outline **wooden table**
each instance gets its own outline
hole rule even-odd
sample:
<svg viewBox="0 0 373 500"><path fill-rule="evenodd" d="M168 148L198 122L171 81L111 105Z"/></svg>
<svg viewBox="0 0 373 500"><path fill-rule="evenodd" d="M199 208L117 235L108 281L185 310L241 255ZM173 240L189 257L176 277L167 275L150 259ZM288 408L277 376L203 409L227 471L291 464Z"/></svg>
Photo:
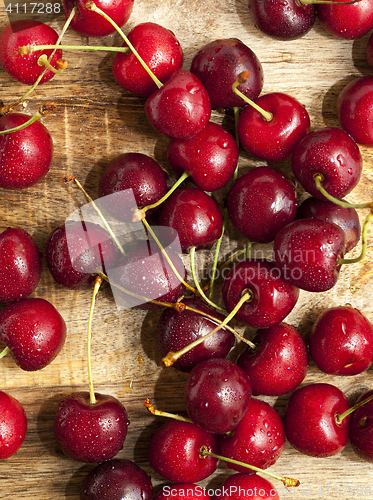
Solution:
<svg viewBox="0 0 373 500"><path fill-rule="evenodd" d="M75 186L60 183L61 178L67 175L76 175L95 199L100 176L108 162L123 152L142 152L153 157L175 178L166 161L167 139L159 135L147 122L143 110L145 100L129 94L116 84L111 73L112 55L102 52L66 52L68 67L64 73L38 88L26 102L24 111L33 115L42 103L56 103L56 112L42 119L54 139L54 159L49 173L40 183L26 190L12 191L0 190L0 231L9 226L18 226L30 232L43 253L49 233L86 201ZM293 42L278 42L257 31L250 20L246 0L136 0L132 16L124 29L127 33L140 22L151 21L172 29L180 41L185 53L184 67L188 69L195 52L205 44L218 38L238 37L253 50L262 62L265 78L263 93L274 91L288 92L308 108L313 127L337 126L336 99L343 86L357 75L372 73L364 59L368 36L352 42L340 40L326 34L318 22L307 36ZM28 431L24 444L16 455L0 464L0 499L47 500L78 499L81 480L93 466L66 458L59 449L53 436L53 420L58 402L63 396L74 391L87 389L86 332L91 291L70 291L55 284L44 262L41 281L33 296L46 298L54 304L66 320L68 331L67 341L62 351L52 364L39 372L23 372L8 355L0 363L0 389L7 391L23 403L28 417ZM127 409L131 423L125 447L117 456L132 459L151 475L155 486L165 483L151 468L146 458L150 436L161 420L151 416L142 405L146 397L151 398L157 407L172 412L184 411L183 391L186 375L162 366L154 338L160 311L117 310L109 286L105 286L98 297L94 319L92 354L95 391L119 397ZM370 497L373 493L372 466L356 457L349 443L342 453L332 458L317 459L303 456L287 445L284 453L272 469L274 473L298 478L302 485L296 490L286 491L276 482L282 499L287 497L316 499ZM361 264L343 268L340 280L332 291L316 294L301 292L300 301L287 319L306 337L314 320L321 311L331 305L352 304L373 320L372 281L371 263L373 256L370 242L367 257ZM333 377L320 373L312 362L305 382L329 382L344 390L352 404L364 390L372 387L372 371L353 377ZM373 197L372 151L361 147L365 168L360 184L347 198L353 202ZM28 89L0 69L0 99L9 104ZM116 33L101 40L86 39L69 30L63 42L68 44L122 45ZM224 241L222 259L243 243L231 226ZM202 485L216 488L231 472L223 465ZM214 111L211 119L233 131L233 115ZM60 31L64 22L63 17L44 14L38 18ZM283 415L288 396L265 399ZM240 169L262 164L241 150ZM0 29L9 22L2 8L0 15ZM200 263L212 260L209 252L201 252ZM231 351L233 361L242 347L238 346ZM279 167L289 172L288 161Z"/></svg>

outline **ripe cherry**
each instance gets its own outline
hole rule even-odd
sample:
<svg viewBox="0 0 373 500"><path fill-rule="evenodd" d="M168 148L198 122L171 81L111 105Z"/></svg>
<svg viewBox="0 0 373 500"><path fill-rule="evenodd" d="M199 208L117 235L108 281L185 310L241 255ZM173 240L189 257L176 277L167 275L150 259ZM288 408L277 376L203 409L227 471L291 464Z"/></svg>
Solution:
<svg viewBox="0 0 373 500"><path fill-rule="evenodd" d="M217 492L216 497L222 500L280 500L278 493L274 486L267 480L257 475L253 475L242 473L238 473L230 476L223 482L220 491Z"/></svg>
<svg viewBox="0 0 373 500"><path fill-rule="evenodd" d="M27 432L27 418L24 408L18 400L12 396L0 390L0 458L1 460L9 458L17 452L23 443Z"/></svg>
<svg viewBox="0 0 373 500"><path fill-rule="evenodd" d="M373 438L372 440L373 432L373 400L366 403L352 413L350 421L349 436L352 447L359 457L369 462L373 462ZM371 390L362 394L357 401L357 405L368 398L373 396L373 391Z"/></svg>
<svg viewBox="0 0 373 500"><path fill-rule="evenodd" d="M317 6L317 15L321 24L326 31L339 38L350 40L360 38L369 32L373 27L373 6L371 0L362 0L344 5L343 2L348 2L348 0L342 0L340 5L331 5L325 4Z"/></svg>

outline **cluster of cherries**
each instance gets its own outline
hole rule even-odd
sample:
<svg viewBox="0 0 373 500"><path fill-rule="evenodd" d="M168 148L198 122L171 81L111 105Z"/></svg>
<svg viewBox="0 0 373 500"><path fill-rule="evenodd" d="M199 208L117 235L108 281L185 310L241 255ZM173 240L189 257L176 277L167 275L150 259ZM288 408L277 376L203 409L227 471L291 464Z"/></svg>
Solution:
<svg viewBox="0 0 373 500"><path fill-rule="evenodd" d="M304 106L286 93L260 95L263 85L263 68L253 51L238 39L216 40L201 48L192 61L190 71L183 69L183 51L174 33L154 23L140 23L126 37L119 28L128 20L134 1L90 2L64 0L64 9L71 28L86 36L105 36L117 28L126 40L113 61L112 71L116 81L128 91L146 97L145 115L155 129L170 139L167 151L168 163L181 177L169 190L167 176L155 160L141 153L126 153L113 160L105 169L98 187L100 199L117 226L128 222L145 226L149 236L123 243L86 192L102 223L72 221L51 231L45 253L48 267L57 284L73 289L94 288L88 328L88 362L94 300L103 280L108 280L125 303L141 303L143 308L164 307L157 329L157 341L165 364L189 373L185 389L186 416L165 414L146 402L150 412L170 417L153 435L149 448L149 460L155 471L168 480L181 484L171 486L180 498L201 496L195 484L211 475L223 458L235 472L223 485L261 491L260 498L280 498L272 484L252 472L264 471L278 461L287 439L298 450L310 456L331 456L341 451L350 439L358 455L373 462L372 431L373 391L364 394L352 409L343 393L332 384L318 383L300 386L308 370L308 349L303 337L284 320L297 303L300 289L312 292L328 291L336 284L341 267L365 257L367 228L372 214L371 202L354 205L342 200L358 184L363 166L358 144L373 146L373 130L369 126L373 104L373 76L360 77L345 87L337 100L341 128L331 127L310 131L311 121ZM133 462L113 458L123 447L129 423L124 405L112 396L94 393L91 374L89 392L72 393L60 402L53 426L57 442L67 455L83 462L100 463L83 481L81 499L126 498L135 488L146 500L153 497L150 477ZM1 356L11 351L17 364L24 370L39 370L53 361L66 339L66 326L61 316L47 300L27 298L35 289L40 277L41 257L32 237L22 229L9 228L0 235L0 302L7 304L0 312L0 340L7 346ZM349 305L327 309L314 324L309 343L311 357L323 373L353 375L366 371L373 363L373 328L363 314ZM45 108L32 117L13 111L22 99L4 108L0 124L0 186L5 189L22 189L37 183L49 171L54 147L47 129L38 121ZM6 27L0 35L0 63L11 76L28 85L45 82L67 67L62 55L61 36L45 24L24 19ZM315 18L315 7L296 0L280 2L253 0L249 3L257 26L269 35L290 40L310 30ZM358 0L353 3L317 6L317 13L323 25L338 36L353 39L373 29L373 2ZM7 416L7 435L1 426L0 458L7 458L16 452L24 440L28 421L20 402L3 392L0 396L0 413ZM290 178L272 166L256 167L238 176L239 143L254 157L267 162L290 161L294 179L311 195L298 207L296 187ZM228 221L248 240L247 246L218 268L220 246ZM235 364L226 358L239 335L230 324L232 317L258 330ZM195 250L210 249L214 243L216 248L210 282L202 288L195 271ZM237 138L210 120L211 109L234 108ZM252 396L277 396L291 393L283 422L274 407ZM184 264L165 226L174 230L183 254L189 254L194 286L187 282ZM252 256L257 245L273 242L272 260ZM214 302L213 284L221 275L223 279L222 293L223 307ZM229 189L223 211L211 194L228 185ZM123 192L131 188L137 208L134 212L123 200ZM345 256L362 239L361 257L346 260ZM356 208L370 209L362 229ZM367 60L373 68L373 39L368 40ZM269 474L290 487L299 482ZM275 7L278 24L267 20ZM179 187L188 178L194 186ZM65 178L73 181L84 191L77 178ZM284 28L291 18L295 24Z"/></svg>

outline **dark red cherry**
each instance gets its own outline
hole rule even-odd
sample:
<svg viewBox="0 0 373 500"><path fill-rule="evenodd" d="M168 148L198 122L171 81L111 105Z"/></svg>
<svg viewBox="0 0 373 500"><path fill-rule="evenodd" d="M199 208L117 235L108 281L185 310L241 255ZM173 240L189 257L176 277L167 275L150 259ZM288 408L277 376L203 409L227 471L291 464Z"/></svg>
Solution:
<svg viewBox="0 0 373 500"><path fill-rule="evenodd" d="M190 344L200 337L205 335L214 329L218 323L194 311L186 310L179 312L173 309L165 309L158 323L156 336L157 340L157 344L162 357L166 356L170 352L176 352ZM219 330L211 337L192 349L187 353L180 357L172 366L179 370L188 372L197 364L202 361L212 358L225 358L234 344L234 335L223 327ZM200 299L196 297L194 298L185 298L182 302L186 305L223 321L224 316L216 312Z"/></svg>
<svg viewBox="0 0 373 500"><path fill-rule="evenodd" d="M87 474L82 483L80 495L80 500L153 500L153 489L150 477L146 472L132 461L124 459L111 459L99 464Z"/></svg>
<svg viewBox="0 0 373 500"><path fill-rule="evenodd" d="M181 173L184 171L188 172L196 186L201 189L208 192L217 190L224 186L233 176L236 169L239 155L239 151L235 140L231 134L225 130L219 125L212 122L208 122L204 129L193 137L188 139L175 139L170 141L167 150L167 159L171 166L177 171Z"/></svg>
<svg viewBox="0 0 373 500"><path fill-rule="evenodd" d="M292 170L296 178L306 191L316 198L324 200L326 199L318 190L315 185L314 175L321 174L323 178L321 183L327 192L333 196L340 199L350 192L356 186L359 181L362 169L362 157L359 148L353 139L344 131L335 127L329 127L311 131L298 143L293 152L291 163Z"/></svg>
<svg viewBox="0 0 373 500"><path fill-rule="evenodd" d="M351 415L349 433L350 442L354 450L360 458L369 462L373 462L373 399L355 410ZM368 398L373 396L373 391L371 390L362 394L357 401L357 404Z"/></svg>
<svg viewBox="0 0 373 500"><path fill-rule="evenodd" d="M166 500L170 497L176 500L186 500L186 498L189 500L210 500L210 496L206 489L199 485L194 484L190 483L177 483L179 484L164 485L161 491L156 495L155 500Z"/></svg>
<svg viewBox="0 0 373 500"><path fill-rule="evenodd" d="M295 187L287 177L279 171L271 167L264 166L254 168L237 179L228 193L227 202L227 207L230 219L235 227L247 238L253 242L267 243L273 240L280 229L295 219L297 205L297 197Z"/></svg>
<svg viewBox="0 0 373 500"><path fill-rule="evenodd" d="M169 78L174 71L181 69L183 62L183 52L180 44L173 32L156 23L148 22L144 22L134 27L127 35L128 39L146 64L157 78L163 83ZM118 52L113 61L112 67L113 75L117 83L127 90L135 94L147 97L157 90L157 86L139 62L136 56L131 52L127 54ZM122 46L127 47L126 42Z"/></svg>
<svg viewBox="0 0 373 500"><path fill-rule="evenodd" d="M41 273L41 255L35 242L31 235L23 229L17 228L8 228L0 234L0 252L1 256L0 265L0 303L10 303L26 297L32 293L38 284Z"/></svg>
<svg viewBox="0 0 373 500"><path fill-rule="evenodd" d="M23 129L6 134L0 135L0 187L7 189L21 189L29 187L40 181L48 172L51 164L53 153L53 141L46 127L38 121L37 121ZM0 131L7 130L21 125L28 121L31 117L22 113L13 113L4 115L0 119Z"/></svg>
<svg viewBox="0 0 373 500"><path fill-rule="evenodd" d="M341 265L339 261L343 258L345 251L345 235L343 230L335 224L319 219L301 219L292 222L283 228L277 235L274 241L274 264L281 272L284 277L295 286L304 290L318 292L328 290L334 286L338 279Z"/></svg>
<svg viewBox="0 0 373 500"><path fill-rule="evenodd" d="M68 18L73 8L77 7L77 11L70 24L71 28L81 35L88 37L99 37L106 36L115 32L115 28L105 19L99 14L86 8L86 0L63 0L62 3L66 18ZM128 20L132 12L134 0L95 0L96 6L102 10L106 14L120 27L124 25Z"/></svg>
<svg viewBox="0 0 373 500"><path fill-rule="evenodd" d="M256 334L252 341L256 345L256 349L246 348L238 358L237 363L245 372L249 377L251 381L253 395L279 396L291 392L297 388L306 376L308 368L308 355L306 343L298 331L291 325L284 323L280 323L270 328L257 330Z"/></svg>
<svg viewBox="0 0 373 500"><path fill-rule="evenodd" d="M309 342L311 355L318 368L326 373L337 375L355 375L368 369L373 364L373 327L367 318L357 309L350 306L340 306L327 309L322 313L318 317L313 325Z"/></svg>
<svg viewBox="0 0 373 500"><path fill-rule="evenodd" d="M44 299L40 298L26 298L8 305L0 311L0 339L10 350L18 366L24 370L29 371L40 370L52 362L61 350L65 342L66 336L66 326L65 321L53 305Z"/></svg>
<svg viewBox="0 0 373 500"><path fill-rule="evenodd" d="M26 55L22 55L18 54L18 49L24 46L51 45L55 45L58 39L58 35L56 31L46 24L30 19L23 19L14 22L6 26L0 35L0 62L7 73L20 82L29 85L33 85L44 69L44 66L39 66L38 61L41 55L45 54L49 58L52 53L52 49L32 52ZM54 55L50 62L53 67L57 69L56 61L62 58L62 50L58 49ZM44 73L42 78L40 84L44 83L50 80L56 74L48 69Z"/></svg>
<svg viewBox="0 0 373 500"><path fill-rule="evenodd" d="M340 452L346 445L348 441L349 416L345 417L339 424L337 417L350 408L347 398L342 391L333 385L325 383L314 383L298 388L290 397L285 414L285 433L290 444L303 454L316 457L325 457L332 456Z"/></svg>
<svg viewBox="0 0 373 500"><path fill-rule="evenodd" d="M149 461L154 470L163 477L168 480L180 483L196 483L208 477L216 470L219 460L208 456L201 457L201 447L204 446L211 452L216 454L219 450L217 435L205 431L193 423L169 419L161 425L153 434L149 444Z"/></svg>
<svg viewBox="0 0 373 500"><path fill-rule="evenodd" d="M224 434L234 429L245 415L251 398L251 385L250 380L243 370L231 361L224 359L209 359L196 365L189 374L185 388L185 402L188 415L195 424L208 432L219 434Z"/></svg>
<svg viewBox="0 0 373 500"><path fill-rule="evenodd" d="M238 122L238 133L240 141L244 148L254 157L268 161L282 161L288 159L298 143L306 134L310 126L310 119L307 111L304 106L291 96L281 93L271 93L262 96L254 101L259 107L272 115L272 119L268 121L263 117L261 113L249 105L244 108L241 113Z"/></svg>
<svg viewBox="0 0 373 500"><path fill-rule="evenodd" d="M59 403L54 422L54 433L58 444L66 455L79 461L96 463L113 458L123 447L129 423L125 409L118 399L112 396L95 393L97 403L91 404L88 392L76 392L62 399Z"/></svg>
<svg viewBox="0 0 373 500"><path fill-rule="evenodd" d="M136 204L140 208L155 203L167 193L167 174L153 158L141 153L124 153L113 159L107 166L100 179L98 193L100 197L111 196L103 201L105 206L114 217L120 220L127 221L131 221L133 214L132 209L135 207L127 207L123 195L122 191L132 189ZM155 212L155 209L151 209L146 213L149 215Z"/></svg>
<svg viewBox="0 0 373 500"><path fill-rule="evenodd" d="M317 15L321 24L326 31L339 38L350 40L360 38L369 32L373 27L373 4L371 0L362 0L343 6L343 2L348 2L348 0L342 0L341 5L317 5Z"/></svg>
<svg viewBox="0 0 373 500"><path fill-rule="evenodd" d="M233 92L232 87L233 83L237 80L238 75L247 71L249 76L246 82L239 85L237 89L252 100L258 98L263 86L263 70L260 61L251 49L238 39L234 38L227 39L219 39L209 43L202 47L194 57L191 66L191 71L201 80L209 95L212 109L235 107L242 107L243 103L242 99Z"/></svg>
<svg viewBox="0 0 373 500"><path fill-rule="evenodd" d="M220 454L225 457L251 465L262 469L266 469L274 464L282 454L285 446L285 430L280 416L277 411L266 402L252 398L249 404L248 409L244 417L231 433L219 436L220 440ZM227 467L240 472L250 473L251 471L245 467L227 462Z"/></svg>
<svg viewBox="0 0 373 500"><path fill-rule="evenodd" d="M285 0L280 2L277 0L249 0L248 6L252 16L255 26L264 33L278 40L293 40L301 37L308 33L315 23L316 17L316 10L314 5L303 5L296 0Z"/></svg>
<svg viewBox="0 0 373 500"><path fill-rule="evenodd" d="M298 219L312 218L321 219L335 224L341 227L344 231L346 239L346 253L355 247L360 240L361 230L359 218L357 211L353 208L344 208L335 204L327 200L319 200L313 197L309 197L302 202L298 209L297 214Z"/></svg>
<svg viewBox="0 0 373 500"><path fill-rule="evenodd" d="M223 482L221 487L216 494L216 498L223 500L281 500L274 486L269 481L258 475L252 475L245 473L238 473L230 476Z"/></svg>
<svg viewBox="0 0 373 500"><path fill-rule="evenodd" d="M211 107L209 97L206 90L201 82L196 76L189 72L183 69L174 72L161 88L149 96L145 104L145 113L149 121L156 130L170 138L175 138L184 139L192 137L203 129L207 124L210 118L211 112Z"/></svg>
<svg viewBox="0 0 373 500"><path fill-rule="evenodd" d="M22 405L17 399L3 391L0 391L0 458L1 460L9 458L16 453L23 443L27 432L27 419L25 411Z"/></svg>
<svg viewBox="0 0 373 500"><path fill-rule="evenodd" d="M373 130L371 125L373 118L373 76L364 76L354 80L345 86L338 97L337 104L337 110L340 123L343 129L359 144L369 147L373 145Z"/></svg>
<svg viewBox="0 0 373 500"><path fill-rule="evenodd" d="M282 321L291 311L297 302L299 295L299 290L288 281L282 277L278 267L274 264L263 259L249 259L235 265L225 278L222 292L224 304L229 312L233 310L245 293L251 293L251 298L242 305L235 316L236 319L256 328L268 328Z"/></svg>

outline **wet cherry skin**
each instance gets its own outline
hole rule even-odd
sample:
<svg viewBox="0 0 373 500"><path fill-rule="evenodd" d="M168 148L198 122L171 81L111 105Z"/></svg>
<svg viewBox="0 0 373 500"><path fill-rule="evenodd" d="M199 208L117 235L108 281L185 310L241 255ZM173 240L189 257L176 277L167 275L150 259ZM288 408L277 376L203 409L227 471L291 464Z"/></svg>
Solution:
<svg viewBox="0 0 373 500"><path fill-rule="evenodd" d="M351 415L349 434L350 441L354 450L359 457L369 462L373 462L373 401L371 400L355 410ZM361 395L358 399L356 403L360 403L366 399L373 396L373 391L369 390Z"/></svg>
<svg viewBox="0 0 373 500"><path fill-rule="evenodd" d="M360 38L369 32L373 27L373 6L371 0L361 0L361 1L344 5L317 5L317 16L324 29L331 34L339 38L351 40ZM349 0L342 0L344 2Z"/></svg>
<svg viewBox="0 0 373 500"><path fill-rule="evenodd" d="M27 432L27 418L24 408L18 400L9 394L3 391L0 391L0 458L1 460L9 458L17 452L23 443Z"/></svg>

